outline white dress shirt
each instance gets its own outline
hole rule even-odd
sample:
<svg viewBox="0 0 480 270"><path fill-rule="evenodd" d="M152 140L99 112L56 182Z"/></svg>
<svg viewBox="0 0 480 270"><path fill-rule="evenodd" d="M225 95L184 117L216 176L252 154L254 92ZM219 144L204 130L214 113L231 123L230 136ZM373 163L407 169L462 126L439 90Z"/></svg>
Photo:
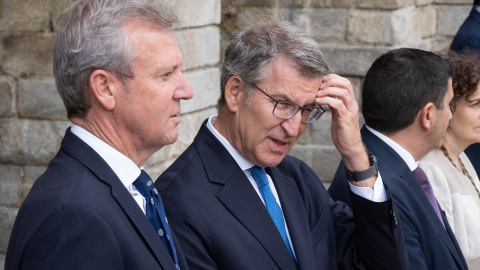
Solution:
<svg viewBox="0 0 480 270"><path fill-rule="evenodd" d="M139 169L135 163L130 159L91 133L81 127L73 124L71 128L72 133L78 137L88 145L96 152L100 155L118 177L122 183L130 193L145 214L145 198L141 195L133 184L140 174L142 168Z"/></svg>

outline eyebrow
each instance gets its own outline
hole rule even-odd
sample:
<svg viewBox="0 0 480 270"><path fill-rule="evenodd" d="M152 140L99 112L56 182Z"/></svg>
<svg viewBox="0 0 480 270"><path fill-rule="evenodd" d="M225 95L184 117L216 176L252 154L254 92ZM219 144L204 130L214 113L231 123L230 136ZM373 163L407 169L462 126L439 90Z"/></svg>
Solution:
<svg viewBox="0 0 480 270"><path fill-rule="evenodd" d="M466 100L471 103L479 102L480 101L480 97L477 98L469 100Z"/></svg>
<svg viewBox="0 0 480 270"><path fill-rule="evenodd" d="M278 101L284 101L292 104L297 106L304 107L310 107L310 106L314 107L317 105L316 102L312 102L307 104L301 105L299 105L293 101L287 96L284 94L268 94L272 97Z"/></svg>

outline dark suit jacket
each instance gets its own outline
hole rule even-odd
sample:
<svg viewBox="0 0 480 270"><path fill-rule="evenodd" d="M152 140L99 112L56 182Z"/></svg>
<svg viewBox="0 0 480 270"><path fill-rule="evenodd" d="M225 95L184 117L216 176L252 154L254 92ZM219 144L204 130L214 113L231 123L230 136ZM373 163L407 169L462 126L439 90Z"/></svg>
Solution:
<svg viewBox="0 0 480 270"><path fill-rule="evenodd" d="M457 33L452 42L450 49L459 52L465 49L470 49L476 51L480 56L480 13L476 11L474 6L467 18L459 29ZM480 173L480 143L476 143L467 148L465 152L469 158L477 173Z"/></svg>
<svg viewBox="0 0 480 270"><path fill-rule="evenodd" d="M191 269L226 269L230 270L243 269L296 269L287 249L279 233L260 198L246 176L229 153L208 129L204 122L192 145L159 177L155 184L161 192L170 222L174 227L188 263ZM405 267L406 259L402 245L400 229L395 225L395 221L390 214L391 202L374 203L353 194L356 229L351 210L342 203L334 203L328 195L320 180L306 164L288 155L277 167L266 168L267 172L272 178L278 193L298 263L299 269L309 270L316 269L351 269L355 268L380 269L401 269Z"/></svg>
<svg viewBox="0 0 480 270"><path fill-rule="evenodd" d="M34 184L18 213L9 243L6 258L6 270L19 269L176 269L172 260L151 224L131 195L107 164L97 153L68 129L62 142L60 150L50 163L46 171ZM175 241L181 268L187 269L183 253Z"/></svg>
<svg viewBox="0 0 480 270"><path fill-rule="evenodd" d="M362 138L367 147L377 158L380 171L384 184L389 187L393 201L398 208L409 261L410 269L414 270L429 269L435 270L442 269L468 269L464 258L453 233L443 212L441 211L446 230L442 225L429 201L407 165L395 151L379 138L364 127L362 127ZM330 187L329 192L334 200L338 200L350 204L350 200L345 190L347 181L345 175L343 163L341 163Z"/></svg>
<svg viewBox="0 0 480 270"><path fill-rule="evenodd" d="M463 152L465 152L476 171L478 176L479 174L480 176L480 143L476 143L471 145Z"/></svg>
<svg viewBox="0 0 480 270"><path fill-rule="evenodd" d="M475 51L480 54L480 12L476 11L474 6L471 11L469 15L463 23L459 29L452 42L450 49L455 50L453 51L459 52L465 49L470 49Z"/></svg>

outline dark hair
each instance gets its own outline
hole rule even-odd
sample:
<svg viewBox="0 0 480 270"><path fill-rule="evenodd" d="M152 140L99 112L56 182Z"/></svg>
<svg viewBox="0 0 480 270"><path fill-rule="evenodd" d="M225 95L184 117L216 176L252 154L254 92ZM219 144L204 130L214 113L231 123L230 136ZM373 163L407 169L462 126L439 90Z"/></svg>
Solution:
<svg viewBox="0 0 480 270"><path fill-rule="evenodd" d="M480 5L480 0L474 0L473 6L474 5Z"/></svg>
<svg viewBox="0 0 480 270"><path fill-rule="evenodd" d="M246 86L244 88L247 98L252 91L251 86L264 79L265 73L268 66L272 59L282 57L290 61L303 76L310 78L328 74L330 69L322 54L319 44L305 33L290 22L286 21L259 21L232 36L229 44L225 52L225 59L222 67L221 84L221 96L218 102L217 107L220 112L225 103L225 99L224 92L226 83L231 76L235 75L241 78Z"/></svg>
<svg viewBox="0 0 480 270"><path fill-rule="evenodd" d="M466 50L462 51L460 54L450 50L443 57L452 67L454 74L452 79L452 83L454 95L454 99L450 106L453 112L454 110L455 112L456 104L459 100L463 98L466 100L477 91L477 89L480 79L480 59L478 55L474 51Z"/></svg>
<svg viewBox="0 0 480 270"><path fill-rule="evenodd" d="M376 130L387 133L393 133L402 130L413 123L419 110L429 102L434 103L437 109L443 109L443 100L448 88L448 79L453 76L452 67L441 57L431 52L408 48L402 48L389 51L376 59L365 76L362 92L362 111L366 124Z"/></svg>

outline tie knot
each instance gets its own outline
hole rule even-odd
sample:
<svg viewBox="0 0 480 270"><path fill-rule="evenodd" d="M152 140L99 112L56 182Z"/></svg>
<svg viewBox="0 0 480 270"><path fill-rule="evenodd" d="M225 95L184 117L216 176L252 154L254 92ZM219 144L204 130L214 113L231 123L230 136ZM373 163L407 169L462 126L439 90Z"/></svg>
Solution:
<svg viewBox="0 0 480 270"><path fill-rule="evenodd" d="M141 173L139 177L135 180L133 184L137 189L144 197L148 197L148 193L154 188L153 182L148 174L143 170L141 170Z"/></svg>
<svg viewBox="0 0 480 270"><path fill-rule="evenodd" d="M414 175L417 180L418 183L422 185L423 184L428 183L428 178L424 171L419 167L417 167L413 172Z"/></svg>
<svg viewBox="0 0 480 270"><path fill-rule="evenodd" d="M266 185L268 185L268 181L265 170L264 168L256 166L254 166L247 170L252 174L252 175L258 186L260 188Z"/></svg>

